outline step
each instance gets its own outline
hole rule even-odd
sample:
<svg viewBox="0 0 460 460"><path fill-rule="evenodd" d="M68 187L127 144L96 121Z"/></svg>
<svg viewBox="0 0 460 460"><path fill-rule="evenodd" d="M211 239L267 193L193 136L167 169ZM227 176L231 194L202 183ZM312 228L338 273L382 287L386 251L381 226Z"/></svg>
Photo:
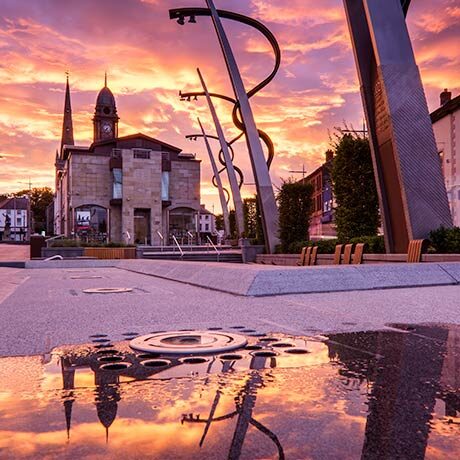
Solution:
<svg viewBox="0 0 460 460"><path fill-rule="evenodd" d="M151 260L178 260L189 261L212 262L218 261L221 262L225 262L242 263L242 257L241 253L223 253L218 256L216 253L186 253L182 256L177 252L175 253L149 253L149 255L144 254L143 258Z"/></svg>

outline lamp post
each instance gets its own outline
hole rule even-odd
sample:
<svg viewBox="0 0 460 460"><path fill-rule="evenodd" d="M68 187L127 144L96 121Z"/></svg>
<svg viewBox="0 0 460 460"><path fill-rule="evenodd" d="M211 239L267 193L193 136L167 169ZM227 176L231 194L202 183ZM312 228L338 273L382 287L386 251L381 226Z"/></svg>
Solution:
<svg viewBox="0 0 460 460"><path fill-rule="evenodd" d="M257 190L261 213L267 253L273 252L278 241L277 235L278 227L278 211L267 165L257 129L249 102L249 98L269 83L274 77L279 67L280 61L280 54L279 47L273 35L264 25L248 17L227 11L217 10L211 0L206 0L208 8L183 8L170 10L170 19L177 19L178 24L185 25L185 17L190 17L189 22L196 23L196 16L211 16L225 60L237 102L233 111L233 121L245 134ZM247 93L246 91L229 42L221 22L221 17L238 21L252 26L261 32L269 41L275 53L275 67L268 77ZM242 116L240 121L238 117L238 112Z"/></svg>
<svg viewBox="0 0 460 460"><path fill-rule="evenodd" d="M229 237L231 233L230 230L229 213L223 185L220 176L208 138L199 118L197 118L198 123L202 132L201 137L203 137L205 142L206 148L208 153L214 176L213 178L218 189L220 202L222 208L225 236ZM185 136L191 140L196 140L199 135Z"/></svg>

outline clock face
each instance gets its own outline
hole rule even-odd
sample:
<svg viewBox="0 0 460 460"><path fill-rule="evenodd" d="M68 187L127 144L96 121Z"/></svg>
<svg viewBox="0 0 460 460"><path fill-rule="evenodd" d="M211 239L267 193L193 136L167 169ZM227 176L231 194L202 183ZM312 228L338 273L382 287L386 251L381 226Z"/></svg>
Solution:
<svg viewBox="0 0 460 460"><path fill-rule="evenodd" d="M102 132L105 134L111 134L112 132L112 128L110 124L108 123L104 123L102 126Z"/></svg>

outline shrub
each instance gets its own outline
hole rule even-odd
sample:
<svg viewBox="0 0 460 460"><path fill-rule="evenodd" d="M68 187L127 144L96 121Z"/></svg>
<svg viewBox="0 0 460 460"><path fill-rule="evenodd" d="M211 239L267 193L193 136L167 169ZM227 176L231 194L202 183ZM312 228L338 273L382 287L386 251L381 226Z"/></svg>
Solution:
<svg viewBox="0 0 460 460"><path fill-rule="evenodd" d="M78 241L77 240L69 239L56 239L58 240L53 240L49 245L49 247L79 247L80 245Z"/></svg>
<svg viewBox="0 0 460 460"><path fill-rule="evenodd" d="M297 182L290 180L284 181L280 188L277 198L279 209L279 236L283 252L290 253L300 245L303 241L308 239L309 224L311 215L311 210L313 187L310 183Z"/></svg>
<svg viewBox="0 0 460 460"><path fill-rule="evenodd" d="M460 254L460 227L446 228L442 226L438 229L430 232L430 236L431 244L435 252L445 254L453 253Z"/></svg>
<svg viewBox="0 0 460 460"><path fill-rule="evenodd" d="M376 235L379 224L379 207L370 149L368 140L350 134L346 134L336 140L335 146L335 152L332 169L333 190L336 202L335 214L334 219L339 240L348 242L353 238L369 235Z"/></svg>
<svg viewBox="0 0 460 460"><path fill-rule="evenodd" d="M335 250L335 246L339 243L337 239L330 239L328 240L322 240L314 242L310 242L309 245L313 245L318 246L318 253L323 254L333 254Z"/></svg>
<svg viewBox="0 0 460 460"><path fill-rule="evenodd" d="M365 236L363 237L358 237L350 239L349 243L365 243L366 245L365 252L372 254L380 254L385 253L385 249L384 238L383 236Z"/></svg>
<svg viewBox="0 0 460 460"><path fill-rule="evenodd" d="M303 247L311 245L310 242L306 241L299 241L297 242L293 242L288 246L287 251L288 254L300 254L302 250Z"/></svg>

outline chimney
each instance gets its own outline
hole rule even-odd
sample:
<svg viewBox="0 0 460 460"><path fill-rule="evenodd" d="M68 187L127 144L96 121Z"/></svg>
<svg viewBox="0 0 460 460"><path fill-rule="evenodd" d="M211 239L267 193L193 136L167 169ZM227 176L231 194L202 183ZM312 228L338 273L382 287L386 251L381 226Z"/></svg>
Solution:
<svg viewBox="0 0 460 460"><path fill-rule="evenodd" d="M446 89L444 89L444 90L440 95L440 105L442 106L449 102L450 101L452 97L452 93Z"/></svg>
<svg viewBox="0 0 460 460"><path fill-rule="evenodd" d="M331 161L333 158L334 153L333 152L332 150L327 150L325 154L325 159L326 163Z"/></svg>

